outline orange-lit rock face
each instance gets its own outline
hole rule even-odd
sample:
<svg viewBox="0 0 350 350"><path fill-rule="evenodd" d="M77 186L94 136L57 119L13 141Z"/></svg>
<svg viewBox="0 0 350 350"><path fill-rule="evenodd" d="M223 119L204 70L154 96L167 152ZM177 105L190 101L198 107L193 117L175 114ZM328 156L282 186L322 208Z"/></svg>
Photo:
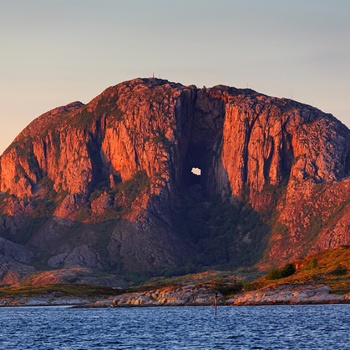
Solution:
<svg viewBox="0 0 350 350"><path fill-rule="evenodd" d="M169 218L179 200L178 192L196 184L207 194L231 198L232 202L243 201L259 212L270 227L269 246L262 261L265 265L293 258L312 250L350 243L348 205L348 177L350 173L349 130L334 118L314 108L284 99L278 99L259 94L251 90L241 90L224 86L200 89L155 79L136 79L109 88L86 105L78 102L54 109L33 121L15 140L1 157L0 189L1 197L0 209L4 215L2 229L6 238L16 237L18 242L38 247L55 257L54 261L63 261L59 267L73 268L78 256L97 254L95 259L85 259L100 268L106 262L100 251L91 248L99 244L95 229L90 227L88 231L71 230L67 223L53 223L52 217L81 223L92 224L117 220L118 224L105 234L103 248L108 250L107 261L122 261L137 270L141 266L173 266L180 263L178 257L185 253L183 244ZM36 225L24 239L21 234L27 227L26 218L51 218L44 226ZM193 167L201 169L200 176L193 175L191 171ZM78 245L79 240L89 247L83 249ZM249 232L245 240L250 243Z"/></svg>

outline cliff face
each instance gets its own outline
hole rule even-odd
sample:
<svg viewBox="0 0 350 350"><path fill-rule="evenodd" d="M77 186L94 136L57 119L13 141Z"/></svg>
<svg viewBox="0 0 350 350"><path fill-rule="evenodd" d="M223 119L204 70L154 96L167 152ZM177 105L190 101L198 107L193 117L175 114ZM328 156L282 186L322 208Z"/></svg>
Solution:
<svg viewBox="0 0 350 350"><path fill-rule="evenodd" d="M241 90L224 86L200 89L157 79L136 79L109 88L86 105L77 102L52 110L33 121L15 140L3 154L0 161L1 223L0 234L6 245L14 244L25 251L26 260L11 257L3 250L0 255L9 262L2 270L2 281L11 275L13 284L36 269L68 269L85 268L110 274L185 267L196 265L206 266L210 265L235 266L260 262L261 267L280 263L315 250L349 243L349 215L350 131L333 117L311 107L289 100L272 98L249 90ZM200 177L190 173L193 166L201 169Z"/></svg>

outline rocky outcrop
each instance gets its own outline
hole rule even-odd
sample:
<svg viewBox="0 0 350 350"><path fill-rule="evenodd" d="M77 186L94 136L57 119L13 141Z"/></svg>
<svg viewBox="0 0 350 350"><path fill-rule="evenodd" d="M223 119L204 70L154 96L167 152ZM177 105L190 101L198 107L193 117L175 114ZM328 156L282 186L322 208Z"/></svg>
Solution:
<svg viewBox="0 0 350 350"><path fill-rule="evenodd" d="M159 271L187 266L207 265L234 266L260 264L261 268L279 264L316 250L350 243L349 220L350 131L332 116L312 107L289 100L269 97L247 89L237 89L221 85L200 89L153 78L132 80L109 88L86 105L76 102L55 109L34 120L5 151L0 160L0 184L1 236L35 254L35 265L47 270L85 268L117 275L124 272ZM4 260L18 272L17 282L34 269L29 261L24 262L29 270L22 270L6 252ZM190 172L193 167L201 168L201 176L196 176Z"/></svg>
<svg viewBox="0 0 350 350"><path fill-rule="evenodd" d="M209 290L204 287L197 287L194 285L187 285L185 286L178 286L168 287L142 292L128 293L106 299L100 300L92 305L94 307L115 307L138 306L163 306L206 305L215 305L215 294L219 305L223 303L221 293L217 293L213 290Z"/></svg>
<svg viewBox="0 0 350 350"><path fill-rule="evenodd" d="M29 275L35 271L34 267L30 265L35 259L35 254L31 251L23 246L19 245L7 240L0 237L0 280L3 284L14 285L19 285L22 278Z"/></svg>
<svg viewBox="0 0 350 350"><path fill-rule="evenodd" d="M331 293L331 287L323 285L282 285L277 287L266 287L266 288L237 295L237 296L227 300L228 304L236 306L251 305L263 305L296 304L317 304L340 303L350 303L350 294L339 295Z"/></svg>
<svg viewBox="0 0 350 350"><path fill-rule="evenodd" d="M210 306L219 305L242 306L275 305L302 304L320 304L343 303L350 303L350 293L340 295L331 293L331 287L324 285L307 284L303 285L294 285L287 284L283 285L266 287L255 291L237 293L229 298L225 297L214 289L208 289L204 287L197 287L193 285L166 287L148 291L122 294L117 296L99 300L91 305L93 307L116 307L139 306L178 306L203 305Z"/></svg>
<svg viewBox="0 0 350 350"><path fill-rule="evenodd" d="M74 306L91 308L120 307L181 306L249 306L272 305L326 304L341 303L346 304L350 303L350 294L339 295L330 293L331 288L324 285L281 285L277 287L268 287L255 291L237 294L229 299L223 297L221 293L201 287L197 287L193 285L182 286L166 287L148 291L128 293L107 297L102 295L98 296L84 296L62 295L62 293L52 292L44 295L12 297L8 296L0 298L0 307L19 306ZM216 296L217 302L214 301Z"/></svg>

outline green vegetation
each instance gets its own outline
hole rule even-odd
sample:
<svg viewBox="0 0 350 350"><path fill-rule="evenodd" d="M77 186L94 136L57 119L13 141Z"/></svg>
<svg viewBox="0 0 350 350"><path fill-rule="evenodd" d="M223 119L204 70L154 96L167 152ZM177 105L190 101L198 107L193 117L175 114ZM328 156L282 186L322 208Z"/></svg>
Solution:
<svg viewBox="0 0 350 350"><path fill-rule="evenodd" d="M102 94L98 99L96 107L90 111L89 108L91 107L88 105L82 107L79 111L74 117L75 126L81 129L91 126L93 122L98 120L102 117L107 117L108 127L113 127L113 122L122 120L124 112L120 110L117 104L118 100L118 95L114 94Z"/></svg>
<svg viewBox="0 0 350 350"><path fill-rule="evenodd" d="M129 207L139 194L144 191L148 189L150 183L146 171L142 170L144 171L139 171L130 179L117 185L116 192L117 190L117 197L123 196L126 200L126 207Z"/></svg>
<svg viewBox="0 0 350 350"><path fill-rule="evenodd" d="M274 280L288 277L294 274L296 271L295 265L290 263L287 263L284 267L280 269L276 268L271 269L268 273L267 278L269 280Z"/></svg>
<svg viewBox="0 0 350 350"><path fill-rule="evenodd" d="M84 106L75 116L75 126L79 128L84 128L91 125L92 121L96 118L94 113L88 111L88 110L87 106Z"/></svg>
<svg viewBox="0 0 350 350"><path fill-rule="evenodd" d="M0 287L0 298L11 297L32 297L39 296L51 293L57 296L88 296L115 295L120 294L124 291L107 287L91 286L87 285L71 284L51 284L53 285L35 286L6 286Z"/></svg>
<svg viewBox="0 0 350 350"><path fill-rule="evenodd" d="M299 260L294 263L284 265L287 271L293 271L290 267L287 270L286 266L289 265L298 266L295 272L291 275L287 277L275 279L270 278L280 274L282 269L272 269L275 270L279 270L280 273L270 270L267 276L258 279L251 283L258 289L270 285L277 285L286 283L291 284L296 284L300 285L305 284L324 284L330 286L332 289L332 293L342 294L350 292L350 246L340 246L342 247L328 249Z"/></svg>
<svg viewBox="0 0 350 350"><path fill-rule="evenodd" d="M248 292L251 291L256 290L256 288L253 283L248 282L244 282L243 285L243 290L244 292Z"/></svg>
<svg viewBox="0 0 350 350"><path fill-rule="evenodd" d="M348 269L345 267L339 264L340 265L338 265L332 270L328 272L329 275L338 276L344 276L348 274Z"/></svg>
<svg viewBox="0 0 350 350"><path fill-rule="evenodd" d="M219 283L215 283L212 285L212 289L216 290L222 294L224 296L230 296L234 294L236 294L242 291L243 290L243 286L242 282L239 281L235 283L223 283L225 282Z"/></svg>
<svg viewBox="0 0 350 350"><path fill-rule="evenodd" d="M92 214L91 207L91 202L98 199L101 195L106 194L111 202L110 206L104 209L104 213L97 217L98 222L106 222L120 219L131 211L131 205L141 193L148 190L150 181L145 171L137 171L131 179L123 182L120 182L112 189L102 184L96 190L92 192L86 204L79 211L76 216L76 220L80 222L85 222L90 220Z"/></svg>
<svg viewBox="0 0 350 350"><path fill-rule="evenodd" d="M40 198L32 198L30 201L31 208L32 210L31 217L36 219L41 218L47 218L51 216L57 205L59 195L53 188L54 183L49 177L45 176L38 182L38 186L44 191L45 195Z"/></svg>
<svg viewBox="0 0 350 350"><path fill-rule="evenodd" d="M69 284L38 286L28 286L14 287L6 286L0 287L0 297L26 297L43 295L52 293L56 296L101 296L116 295L127 292L140 292L162 288L167 288L169 289L187 285L195 285L196 288L203 288L212 291L216 291L222 294L224 299L228 299L234 294L256 290L269 286L275 286L283 284L301 285L306 284L325 284L332 287L332 293L341 294L350 293L350 276L348 267L350 266L350 247L342 247L334 249L330 249L297 261L296 263L289 263L279 269L273 269L278 272L278 279L270 279L270 273L264 277L251 282L247 282L241 279L237 279L237 272L210 270L195 274L188 274L176 277L168 278L162 276L150 278L150 274L147 281L123 290L117 290L106 287L89 286L74 284ZM147 274L143 274L143 280L147 279ZM140 282L142 282L142 277L139 273ZM298 263L298 269L295 268ZM132 280L135 281L134 275Z"/></svg>
<svg viewBox="0 0 350 350"><path fill-rule="evenodd" d="M243 283L237 279L232 271L225 271L210 270L193 274L187 274L179 276L166 278L162 276L148 278L148 280L142 282L138 285L132 287L127 291L144 291L166 287L176 287L188 285L194 285L198 288L204 288L210 290L217 291L227 296L233 294L235 294L242 291Z"/></svg>
<svg viewBox="0 0 350 350"><path fill-rule="evenodd" d="M314 256L310 261L306 267L305 265L305 270L312 270L316 268L318 263L318 261Z"/></svg>
<svg viewBox="0 0 350 350"><path fill-rule="evenodd" d="M271 268L273 269L270 269L266 278L269 280L274 280L282 278L282 275L280 269L276 268Z"/></svg>
<svg viewBox="0 0 350 350"><path fill-rule="evenodd" d="M287 263L281 270L281 274L282 278L288 277L292 275L296 272L296 268L294 264L290 263Z"/></svg>
<svg viewBox="0 0 350 350"><path fill-rule="evenodd" d="M32 152L32 146L33 138L30 136L22 136L22 138L20 140L12 142L8 148L4 151L4 153L8 153L9 152L13 149L16 149L17 154L20 156L25 157L29 157L31 152Z"/></svg>

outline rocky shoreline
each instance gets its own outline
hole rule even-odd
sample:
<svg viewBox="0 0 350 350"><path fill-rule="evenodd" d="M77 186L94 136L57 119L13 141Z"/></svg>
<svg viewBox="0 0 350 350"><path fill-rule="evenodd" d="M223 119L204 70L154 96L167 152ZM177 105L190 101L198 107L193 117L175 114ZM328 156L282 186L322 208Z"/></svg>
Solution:
<svg viewBox="0 0 350 350"><path fill-rule="evenodd" d="M331 287L321 284L319 285L282 285L275 287L265 287L265 288L240 294L232 298L227 300L228 304L233 306L254 305L275 305L298 304L320 304L343 303L350 303L350 293L342 295L331 293Z"/></svg>
<svg viewBox="0 0 350 350"><path fill-rule="evenodd" d="M215 294L217 293L217 305L237 306L252 305L273 305L296 304L318 304L341 303L350 303L350 293L343 295L334 294L330 293L331 289L329 286L321 285L282 285L275 287L268 287L258 290L244 293L240 293L230 298L226 299L223 295L212 290L206 290L203 288L195 288L191 286L180 287L171 289L167 288L152 291L124 294L116 297L98 301L90 306L97 307L114 307L137 306L183 306L190 305L194 306L207 305L215 305Z"/></svg>
<svg viewBox="0 0 350 350"><path fill-rule="evenodd" d="M315 304L350 303L350 293L342 295L330 293L331 287L322 284L318 285L287 285L271 286L256 290L237 294L229 298L224 297L222 294L214 290L209 290L204 287L198 287L194 285L165 287L147 291L128 293L106 297L97 297L57 296L53 294L31 297L14 297L0 298L0 307L31 306L70 306L92 308L123 307L178 306L206 306L215 305L215 294L217 297L216 305L237 306L282 305Z"/></svg>
<svg viewBox="0 0 350 350"><path fill-rule="evenodd" d="M90 306L97 307L114 307L137 306L175 306L198 305L213 305L216 291L209 290L204 287L197 287L194 285L185 285L187 286L167 287L141 292L129 293L123 294L103 300L98 301ZM221 304L223 304L222 295L218 292L218 299Z"/></svg>
<svg viewBox="0 0 350 350"><path fill-rule="evenodd" d="M81 297L73 296L75 297L66 296L45 295L41 296L37 296L29 297L31 296L17 297L0 297L0 307L23 307L46 306L80 306L89 305L92 303L96 302L96 300L88 297Z"/></svg>

